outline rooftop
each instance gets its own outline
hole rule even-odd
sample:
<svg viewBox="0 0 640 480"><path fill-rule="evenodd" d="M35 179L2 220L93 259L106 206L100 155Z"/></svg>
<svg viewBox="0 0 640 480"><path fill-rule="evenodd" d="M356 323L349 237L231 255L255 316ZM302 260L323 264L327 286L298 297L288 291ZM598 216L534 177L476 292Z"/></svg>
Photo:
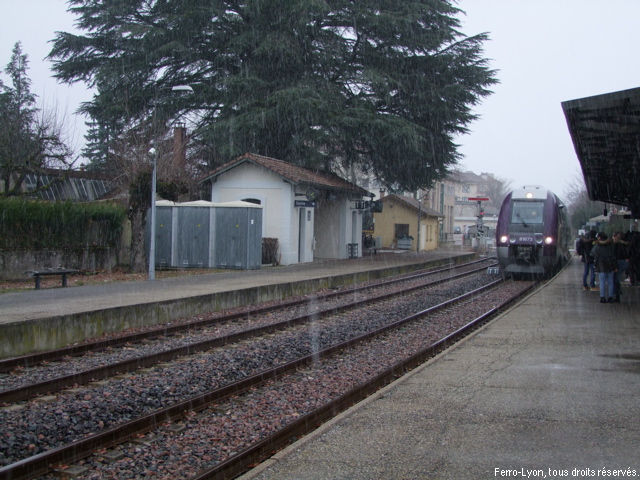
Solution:
<svg viewBox="0 0 640 480"><path fill-rule="evenodd" d="M397 201L415 210L416 211L420 210L423 217L442 217L443 215L435 210L420 204L417 199L401 195L390 194L385 196L381 199L383 202L392 201Z"/></svg>
<svg viewBox="0 0 640 480"><path fill-rule="evenodd" d="M588 194L591 199L630 207L633 217L640 217L640 193L638 189L640 182L640 105L640 87L621 91L562 102L562 106L576 153L581 166Z"/></svg>
<svg viewBox="0 0 640 480"><path fill-rule="evenodd" d="M370 196L368 191L334 174L317 170L313 170L298 166L281 160L252 153L245 153L245 154L217 168L205 176L201 181L205 181L216 177L235 167L244 163L251 163L265 168L279 175L294 184L307 185L323 189L348 191L363 196Z"/></svg>

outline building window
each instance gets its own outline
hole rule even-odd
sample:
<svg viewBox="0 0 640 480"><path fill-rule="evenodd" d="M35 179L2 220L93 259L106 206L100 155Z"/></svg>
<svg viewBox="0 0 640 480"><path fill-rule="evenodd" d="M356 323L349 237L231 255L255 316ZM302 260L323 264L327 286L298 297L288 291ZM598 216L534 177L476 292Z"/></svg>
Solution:
<svg viewBox="0 0 640 480"><path fill-rule="evenodd" d="M395 238L404 238L409 236L409 224L396 224L394 225L395 229Z"/></svg>

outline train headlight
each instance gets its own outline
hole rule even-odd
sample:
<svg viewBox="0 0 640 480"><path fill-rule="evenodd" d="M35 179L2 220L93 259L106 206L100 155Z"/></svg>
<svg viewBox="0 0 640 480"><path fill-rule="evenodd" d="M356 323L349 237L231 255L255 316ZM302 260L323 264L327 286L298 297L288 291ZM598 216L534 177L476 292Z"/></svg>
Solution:
<svg viewBox="0 0 640 480"><path fill-rule="evenodd" d="M502 235L500 238L500 243L505 244L507 243L509 239L508 235Z"/></svg>
<svg viewBox="0 0 640 480"><path fill-rule="evenodd" d="M549 236L548 236L544 238L544 241L545 245L551 245L553 242L553 237Z"/></svg>

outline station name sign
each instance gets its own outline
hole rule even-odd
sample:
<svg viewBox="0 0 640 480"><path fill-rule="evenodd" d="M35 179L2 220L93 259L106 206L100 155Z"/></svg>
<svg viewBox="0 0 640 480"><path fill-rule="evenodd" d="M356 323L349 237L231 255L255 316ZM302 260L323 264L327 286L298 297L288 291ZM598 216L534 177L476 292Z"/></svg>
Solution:
<svg viewBox="0 0 640 480"><path fill-rule="evenodd" d="M305 200L294 200L294 207L301 207L314 208L316 207L316 203L315 201Z"/></svg>

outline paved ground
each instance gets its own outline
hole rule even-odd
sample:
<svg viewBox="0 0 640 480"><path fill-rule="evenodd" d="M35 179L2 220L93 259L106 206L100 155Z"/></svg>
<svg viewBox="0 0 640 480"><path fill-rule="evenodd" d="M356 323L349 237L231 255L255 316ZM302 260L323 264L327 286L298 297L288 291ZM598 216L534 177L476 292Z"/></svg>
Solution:
<svg viewBox="0 0 640 480"><path fill-rule="evenodd" d="M142 303L157 302L252 287L267 284L292 282L304 278L320 278L343 273L358 272L426 261L460 255L461 251L437 250L418 254L414 252L386 253L349 260L321 260L310 263L285 266L266 267L256 270L230 271L217 271L211 274L181 276L151 281L119 282L63 288L54 288L4 293L0 295L0 323L9 323L110 308L135 305Z"/></svg>
<svg viewBox="0 0 640 480"><path fill-rule="evenodd" d="M597 292L584 292L580 287L581 264L575 261L553 281L471 337L355 407L244 476L243 480L395 479L440 480L515 478L640 478L640 314L640 289L628 287L621 304L599 304Z"/></svg>

